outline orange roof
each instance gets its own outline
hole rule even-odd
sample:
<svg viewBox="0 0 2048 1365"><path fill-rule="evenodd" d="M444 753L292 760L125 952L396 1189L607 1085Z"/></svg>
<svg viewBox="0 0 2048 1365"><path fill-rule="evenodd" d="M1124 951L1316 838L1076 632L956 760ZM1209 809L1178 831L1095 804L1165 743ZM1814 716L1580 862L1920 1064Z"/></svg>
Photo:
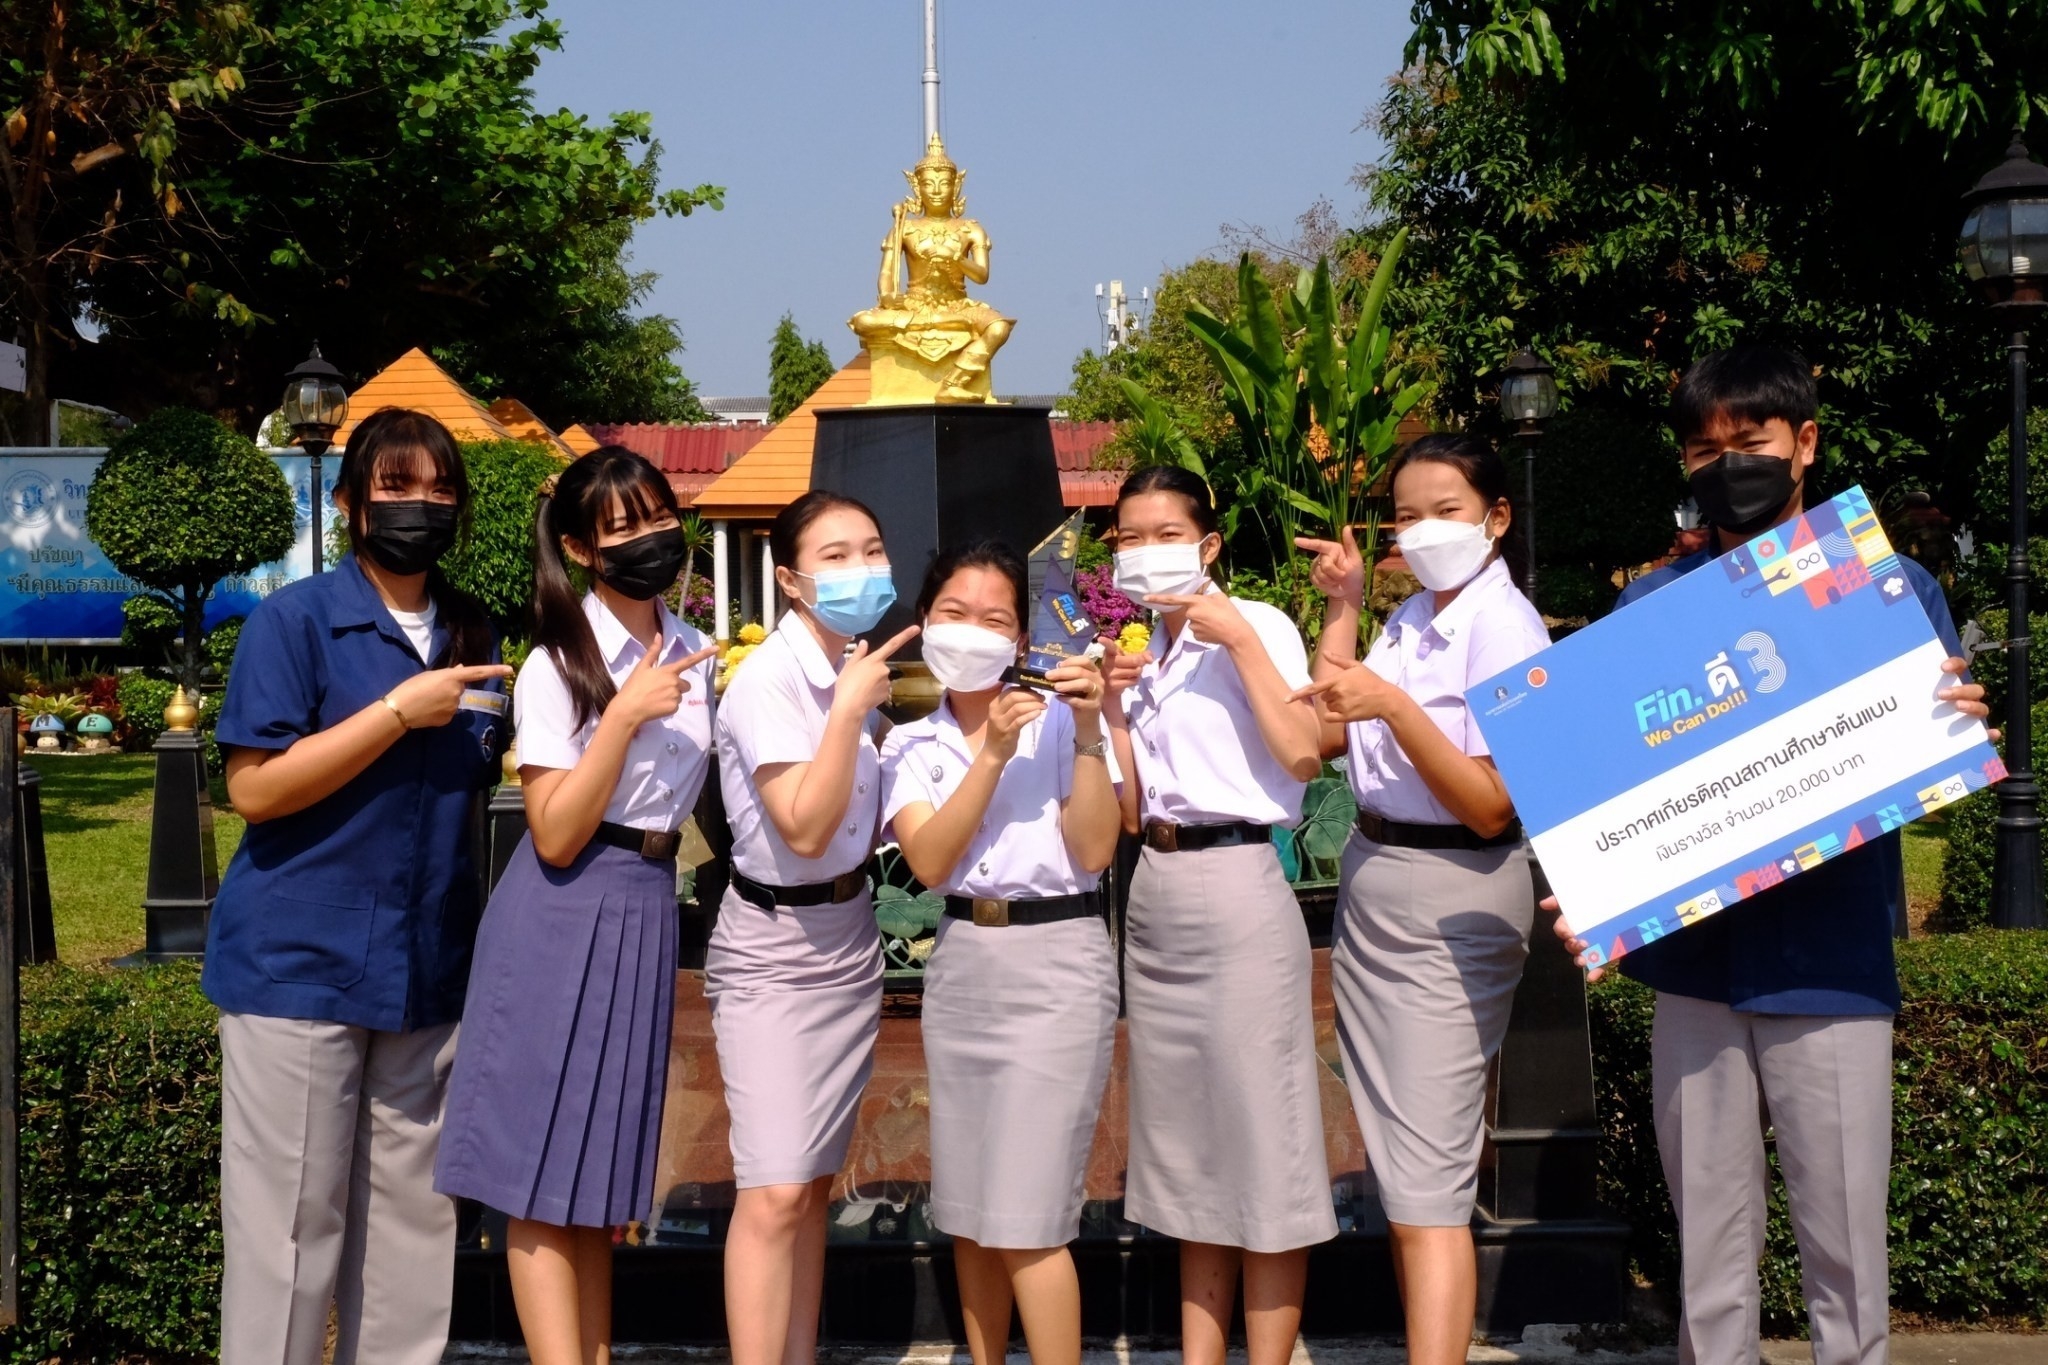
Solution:
<svg viewBox="0 0 2048 1365"><path fill-rule="evenodd" d="M869 358L864 350L765 435L693 500L695 509L707 517L770 519L809 489L817 409L865 405L870 393Z"/></svg>
<svg viewBox="0 0 2048 1365"><path fill-rule="evenodd" d="M349 399L349 421L338 430L335 443L345 445L356 424L373 413L386 408L407 408L427 413L443 423L461 441L511 438L513 433L417 346L365 383Z"/></svg>
<svg viewBox="0 0 2048 1365"><path fill-rule="evenodd" d="M487 410L515 439L550 446L562 457L569 458L581 453L573 450L528 408L519 400L509 396L500 398L490 404Z"/></svg>
<svg viewBox="0 0 2048 1365"><path fill-rule="evenodd" d="M582 424L578 423L568 427L558 434L560 441L576 456L587 454L599 447L601 442L586 429Z"/></svg>

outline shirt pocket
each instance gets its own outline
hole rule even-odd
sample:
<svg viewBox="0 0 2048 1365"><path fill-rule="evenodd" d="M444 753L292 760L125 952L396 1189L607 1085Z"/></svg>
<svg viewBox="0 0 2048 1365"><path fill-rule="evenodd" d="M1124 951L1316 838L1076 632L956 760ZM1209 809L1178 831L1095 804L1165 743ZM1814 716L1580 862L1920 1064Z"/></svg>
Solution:
<svg viewBox="0 0 2048 1365"><path fill-rule="evenodd" d="M364 978L375 913L374 891L283 886L271 890L258 952L258 962L273 982L347 989Z"/></svg>

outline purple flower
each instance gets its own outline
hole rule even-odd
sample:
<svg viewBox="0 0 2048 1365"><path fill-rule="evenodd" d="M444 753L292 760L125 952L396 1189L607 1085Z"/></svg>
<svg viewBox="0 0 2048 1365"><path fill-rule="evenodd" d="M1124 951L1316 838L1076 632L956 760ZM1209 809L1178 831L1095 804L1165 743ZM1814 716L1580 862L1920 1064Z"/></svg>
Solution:
<svg viewBox="0 0 2048 1365"><path fill-rule="evenodd" d="M1075 584L1083 609L1096 624L1099 633L1115 636L1127 623L1144 620L1146 612L1115 586L1113 566L1106 564L1076 574Z"/></svg>

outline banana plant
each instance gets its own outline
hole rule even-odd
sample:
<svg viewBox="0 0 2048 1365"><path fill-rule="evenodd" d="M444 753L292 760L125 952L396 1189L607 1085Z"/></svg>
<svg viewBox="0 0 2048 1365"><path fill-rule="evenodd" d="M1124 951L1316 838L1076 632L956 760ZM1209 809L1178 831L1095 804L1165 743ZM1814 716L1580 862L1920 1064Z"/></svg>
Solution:
<svg viewBox="0 0 2048 1365"><path fill-rule="evenodd" d="M1237 306L1227 319L1195 304L1186 319L1221 377L1224 402L1244 442L1248 467L1239 482L1239 494L1271 532L1281 557L1290 562L1298 556L1293 539L1306 532L1333 537L1343 526L1364 526L1368 563L1375 556L1376 524L1370 513L1369 493L1393 453L1399 422L1431 392L1432 384L1420 381L1392 391L1387 384L1393 328L1382 321L1383 308L1408 237L1405 228L1393 237L1359 300L1355 320L1344 320L1345 298L1333 282L1327 257L1298 275L1294 288L1275 297L1248 254L1239 263ZM1152 424L1141 405L1142 425Z"/></svg>

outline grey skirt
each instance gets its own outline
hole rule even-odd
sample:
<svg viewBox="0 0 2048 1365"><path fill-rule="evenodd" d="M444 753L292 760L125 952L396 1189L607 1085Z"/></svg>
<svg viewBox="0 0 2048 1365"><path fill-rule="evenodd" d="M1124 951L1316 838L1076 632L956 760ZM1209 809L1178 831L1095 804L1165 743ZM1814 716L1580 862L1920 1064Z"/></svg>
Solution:
<svg viewBox="0 0 2048 1365"><path fill-rule="evenodd" d="M1125 1217L1176 1238L1273 1253L1316 1243L1336 1235L1320 1105L1310 989L1311 955L1301 911L1270 844L1169 853L1144 850L1133 880L1127 912L1125 986L1130 1058L1130 1140Z"/></svg>
<svg viewBox="0 0 2048 1365"><path fill-rule="evenodd" d="M950 917L941 921L924 988L922 1033L929 1078L933 1221L942 1231L991 1247L1025 1249L1063 1245L1078 1235L1089 1154L1111 1065L1117 1007L1116 966L1106 926L1094 916L1046 924L987 927Z"/></svg>
<svg viewBox="0 0 2048 1365"><path fill-rule="evenodd" d="M593 842L567 869L548 866L534 853L529 835L517 848L481 919L437 1161L434 1188L446 1194L473 1198L515 1217L557 1225L612 1226L649 1218L667 1074L677 954L675 867Z"/></svg>
<svg viewBox="0 0 2048 1365"><path fill-rule="evenodd" d="M1527 852L1523 845L1482 851L1409 849L1378 845L1354 831L1344 852L1340 911L1332 956L1332 977L1347 1084L1388 1219L1415 1226L1464 1226L1472 1217L1482 1136L1487 1071L1502 1042L1526 953L1535 908Z"/></svg>
<svg viewBox="0 0 2048 1365"><path fill-rule="evenodd" d="M846 1159L865 1086L872 1072L882 997L880 938L868 892L840 904L764 910L727 888L707 947L705 988L730 1118L730 1142L737 1188L802 1183L839 1172Z"/></svg>

